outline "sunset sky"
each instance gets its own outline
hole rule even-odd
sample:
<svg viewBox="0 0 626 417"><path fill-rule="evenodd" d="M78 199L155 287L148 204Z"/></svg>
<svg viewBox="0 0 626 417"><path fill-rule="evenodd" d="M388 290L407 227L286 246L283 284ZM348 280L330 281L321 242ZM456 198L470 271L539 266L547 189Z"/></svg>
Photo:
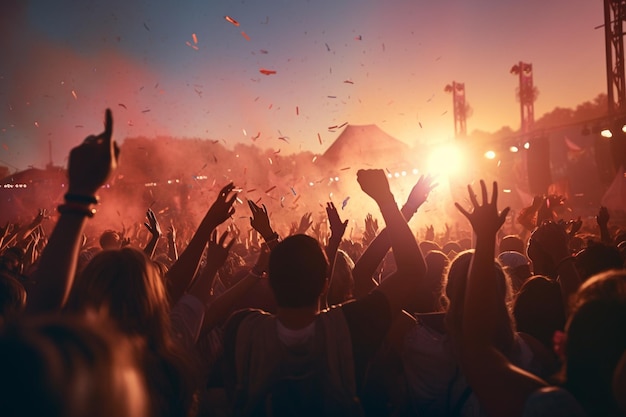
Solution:
<svg viewBox="0 0 626 417"><path fill-rule="evenodd" d="M228 147L240 141L287 152L307 150L322 154L342 130L328 128L346 124L377 124L385 131L411 145L450 139L454 133L451 96L443 88L452 81L465 82L467 101L473 111L467 122L468 130L497 131L503 126L519 129L519 104L516 99L517 78L508 72L519 60L534 64L534 82L540 93L535 104L536 119L557 107L573 107L606 92L603 28L593 29L603 23L602 0L377 0L182 0L1 0L0 11L0 164L16 169L45 166L48 160L48 142L52 141L52 157L55 165L65 165L69 149L89 134L100 132L105 107L114 110L114 138L121 142L126 137L163 135L224 140ZM225 19L229 15L239 26ZM276 72L264 75L262 69Z"/></svg>

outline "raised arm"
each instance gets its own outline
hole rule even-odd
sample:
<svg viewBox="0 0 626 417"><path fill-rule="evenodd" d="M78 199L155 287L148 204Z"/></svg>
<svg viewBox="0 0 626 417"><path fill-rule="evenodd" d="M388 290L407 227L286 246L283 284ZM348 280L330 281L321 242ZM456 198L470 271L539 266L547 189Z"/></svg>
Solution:
<svg viewBox="0 0 626 417"><path fill-rule="evenodd" d="M342 222L338 212L335 206L332 202L327 202L326 211L330 226L331 233L326 250L326 254L329 260L331 267L331 272L334 268L334 263L336 256L339 247L347 226L348 220Z"/></svg>
<svg viewBox="0 0 626 417"><path fill-rule="evenodd" d="M357 299L369 293L377 285L373 279L373 275L376 269L380 264L391 246L388 229L386 227L377 235L358 260L355 265L353 272L353 276L355 284L355 296ZM421 176L412 189L407 200L401 211L407 223L426 200L431 190L437 186L432 177L428 176Z"/></svg>
<svg viewBox="0 0 626 417"><path fill-rule="evenodd" d="M250 200L248 200L248 204L251 211L250 223L251 227L259 233L263 238L268 247L272 249L279 243L279 235L272 229L266 206L264 205L260 207Z"/></svg>
<svg viewBox="0 0 626 417"><path fill-rule="evenodd" d="M358 170L357 179L363 191L373 198L378 205L387 227L397 266L397 271L382 282L378 289L384 293L390 304L391 311L394 316L401 311L417 288L419 293L419 288L423 281L426 269L425 263L418 245L404 217L398 208L393 195L390 190L387 178L383 170Z"/></svg>
<svg viewBox="0 0 626 417"><path fill-rule="evenodd" d="M72 149L69 156L68 169L69 185L64 204L59 206L60 217L40 258L39 266L33 277L37 284L29 293L29 298L26 309L26 313L45 313L60 309L66 300L73 282L83 229L87 218L94 216L95 210L91 207L98 202L96 194L98 190L109 178L117 166L119 150L112 138L112 112L107 109L105 113L105 131L97 136L92 135L86 138L82 144Z"/></svg>
<svg viewBox="0 0 626 417"><path fill-rule="evenodd" d="M168 286L168 293L170 301L174 302L180 298L189 287L197 271L202 254L211 235L214 229L229 218L234 212L233 204L236 198L233 182L222 188L215 201L206 214L196 232L191 239L188 245L178 259L172 266L168 272L167 276Z"/></svg>
<svg viewBox="0 0 626 417"><path fill-rule="evenodd" d="M489 202L485 183L481 180L482 205L478 203L477 197L469 185L468 190L473 209L471 213L455 202L456 207L470 221L476 237L476 248L470 267L465 299L461 343L461 367L470 385L488 414L494 416L516 416L521 415L527 397L537 389L545 385L540 379L515 367L493 345L494 335L497 327L498 303L497 285L495 285L494 256L496 245L496 234L503 223L509 210L508 206L499 214L497 208L497 185L494 181L491 203Z"/></svg>
<svg viewBox="0 0 626 417"><path fill-rule="evenodd" d="M144 253L150 258L153 258L159 238L161 237L162 233L160 225L153 211L149 208L146 213L147 222L144 222L144 225L152 237L144 249Z"/></svg>
<svg viewBox="0 0 626 417"><path fill-rule="evenodd" d="M600 207L596 219L598 225L600 229L600 235L601 241L607 244L612 244L613 242L610 232L608 228L608 224L610 217L607 207Z"/></svg>

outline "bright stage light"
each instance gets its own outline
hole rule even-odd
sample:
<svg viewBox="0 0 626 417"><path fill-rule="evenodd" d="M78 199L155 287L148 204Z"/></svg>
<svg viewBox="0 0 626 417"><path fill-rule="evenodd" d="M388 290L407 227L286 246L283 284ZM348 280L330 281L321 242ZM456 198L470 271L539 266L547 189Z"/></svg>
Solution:
<svg viewBox="0 0 626 417"><path fill-rule="evenodd" d="M509 148L510 152L515 153L517 153L519 150L520 149L516 146L514 145Z"/></svg>
<svg viewBox="0 0 626 417"><path fill-rule="evenodd" d="M433 149L428 160L428 168L427 172L432 175L439 175L443 176L457 174L463 170L464 162L463 152L454 144L445 144Z"/></svg>
<svg viewBox="0 0 626 417"><path fill-rule="evenodd" d="M529 142L525 142L523 146L524 148L524 149L528 150L530 148L530 144Z"/></svg>
<svg viewBox="0 0 626 417"><path fill-rule="evenodd" d="M606 138L610 138L612 137L612 133L609 129L605 129L600 132L601 136Z"/></svg>
<svg viewBox="0 0 626 417"><path fill-rule="evenodd" d="M496 158L496 153L494 151L490 150L486 152L485 152L484 156L486 156L484 157L491 160Z"/></svg>

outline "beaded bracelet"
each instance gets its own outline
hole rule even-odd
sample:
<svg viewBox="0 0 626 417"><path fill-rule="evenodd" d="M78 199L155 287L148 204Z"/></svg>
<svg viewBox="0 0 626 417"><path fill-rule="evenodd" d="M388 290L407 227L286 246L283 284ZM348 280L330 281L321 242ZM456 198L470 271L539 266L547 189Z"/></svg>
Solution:
<svg viewBox="0 0 626 417"><path fill-rule="evenodd" d="M91 218L96 214L96 210L84 204L74 203L71 202L69 203L62 204L57 207L57 211L62 214L68 213L77 214L83 215Z"/></svg>
<svg viewBox="0 0 626 417"><path fill-rule="evenodd" d="M68 193L64 195L65 201L72 203L94 204L98 204L99 200L98 201L98 197L89 195L84 195Z"/></svg>

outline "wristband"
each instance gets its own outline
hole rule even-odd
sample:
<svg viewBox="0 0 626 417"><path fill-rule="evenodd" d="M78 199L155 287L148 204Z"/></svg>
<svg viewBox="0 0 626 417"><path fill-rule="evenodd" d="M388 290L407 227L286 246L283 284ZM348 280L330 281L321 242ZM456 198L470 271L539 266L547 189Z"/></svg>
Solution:
<svg viewBox="0 0 626 417"><path fill-rule="evenodd" d="M83 204L73 203L68 203L57 206L57 211L62 214L68 213L79 214L88 217L92 218L95 214L96 210L89 207Z"/></svg>
<svg viewBox="0 0 626 417"><path fill-rule="evenodd" d="M64 196L66 202L74 203L91 204L98 204L99 201L97 196L85 195L66 193Z"/></svg>

